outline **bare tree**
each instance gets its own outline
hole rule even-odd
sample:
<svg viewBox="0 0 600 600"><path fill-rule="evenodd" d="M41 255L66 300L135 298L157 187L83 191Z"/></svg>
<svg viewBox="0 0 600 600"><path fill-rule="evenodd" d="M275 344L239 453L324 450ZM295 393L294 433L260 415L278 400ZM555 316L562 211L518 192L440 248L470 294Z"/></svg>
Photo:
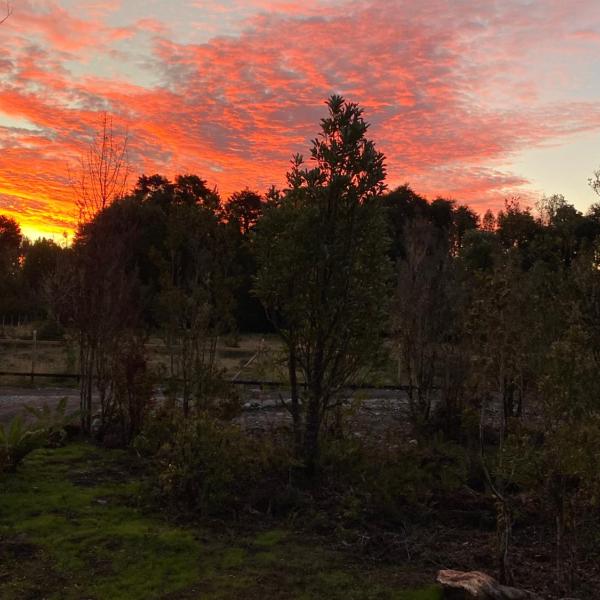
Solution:
<svg viewBox="0 0 600 600"><path fill-rule="evenodd" d="M128 142L128 133L118 135L114 130L112 116L105 112L101 118L99 128L92 142L80 158L79 175L74 184L77 194L76 201L81 222L88 222L99 212L105 208L115 199L123 196L126 189L130 168L127 152Z"/></svg>
<svg viewBox="0 0 600 600"><path fill-rule="evenodd" d="M5 16L1 19L0 20L0 24L4 23L11 15L13 11L13 10L9 2L7 0L6 5L6 12Z"/></svg>
<svg viewBox="0 0 600 600"><path fill-rule="evenodd" d="M76 194L76 203L79 210L79 240L77 269L79 284L73 310L76 326L80 334L80 396L82 425L85 432L90 432L92 417L92 394L94 381L99 392L103 424L112 418L105 407L113 405L104 398L112 398L112 387L110 357L123 324L121 312L116 308L128 305L130 293L129 282L124 270L124 236L119 236L110 218L98 220L99 215L116 199L122 197L125 191L130 168L127 158L127 132L122 135L115 134L112 117L105 112L101 117L99 127L93 140L80 157L78 176L72 179Z"/></svg>

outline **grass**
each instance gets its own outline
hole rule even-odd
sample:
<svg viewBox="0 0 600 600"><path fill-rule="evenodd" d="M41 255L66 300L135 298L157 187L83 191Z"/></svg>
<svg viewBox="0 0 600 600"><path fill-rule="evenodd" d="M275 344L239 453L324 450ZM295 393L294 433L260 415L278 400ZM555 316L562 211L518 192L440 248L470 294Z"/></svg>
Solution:
<svg viewBox="0 0 600 600"><path fill-rule="evenodd" d="M230 377L239 372L242 379L276 379L284 373L277 365L280 357L281 345L275 335L265 335L247 334L240 337L233 346L231 341L226 339L220 340L218 347L218 365ZM68 344L64 341L38 341L35 356L35 370L39 373L76 373L78 369L78 352L76 344ZM0 340L0 371L31 373L33 348L30 332L27 328L27 335L13 338L4 338ZM163 340L158 337L153 337L146 346L149 367L157 372L166 372L170 361L169 354ZM3 383L20 384L26 383L27 379L4 377ZM256 354L259 348L263 348L263 352L247 366L248 361ZM44 379L38 379L37 383L44 383Z"/></svg>
<svg viewBox="0 0 600 600"><path fill-rule="evenodd" d="M219 340L217 347L217 362L227 378L237 375L239 379L285 381L287 377L287 368L282 343L275 334L244 334L235 340L224 338ZM38 341L37 346L35 368L37 373L68 373L73 374L78 372L78 355L77 344L63 341ZM31 373L33 351L30 326L22 326L19 331L15 328L14 337L0 339L0 371L23 373ZM158 373L167 373L170 360L169 353L161 337L152 337L146 346L148 364L152 371ZM374 385L397 383L397 363L389 358L376 371L371 373L369 382ZM2 380L2 384L27 385L29 379L21 377L6 378ZM43 378L37 378L36 385L55 383L76 385L73 380L59 380L53 381Z"/></svg>
<svg viewBox="0 0 600 600"><path fill-rule="evenodd" d="M42 598L53 600L87 599L92 600L260 599L264 598L434 600L442 597L436 587L413 591L402 590L402 570L395 566L366 566L346 555L286 529L269 529L251 533L238 533L210 528L174 526L159 515L151 515L138 508L139 480L134 459L123 452L102 450L86 444L74 444L58 450L39 450L30 455L16 474L0 476L0 598L7 600Z"/></svg>

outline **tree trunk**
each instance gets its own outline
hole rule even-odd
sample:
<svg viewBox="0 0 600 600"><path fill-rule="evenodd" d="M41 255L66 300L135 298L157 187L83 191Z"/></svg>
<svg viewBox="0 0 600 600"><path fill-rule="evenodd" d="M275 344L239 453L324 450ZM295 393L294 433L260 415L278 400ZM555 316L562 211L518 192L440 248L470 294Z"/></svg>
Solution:
<svg viewBox="0 0 600 600"><path fill-rule="evenodd" d="M510 564L509 552L512 530L512 517L509 505L505 497L500 497L496 499L498 548L500 583L511 585L514 581Z"/></svg>
<svg viewBox="0 0 600 600"><path fill-rule="evenodd" d="M539 597L525 590L502 585L488 575L484 573L476 571L470 572L464 572L449 570L441 570L437 576L437 581L444 589L446 595L443 597L461 598L465 600L539 600Z"/></svg>
<svg viewBox="0 0 600 600"><path fill-rule="evenodd" d="M290 351L288 364L291 393L291 410L293 425L294 442L296 455L299 455L301 451L302 441L302 426L298 390L296 358L295 349L291 347Z"/></svg>
<svg viewBox="0 0 600 600"><path fill-rule="evenodd" d="M94 349L90 343L82 337L80 340L80 420L82 431L86 434L91 433L92 409L93 373L93 367L95 360L95 354Z"/></svg>
<svg viewBox="0 0 600 600"><path fill-rule="evenodd" d="M305 425L304 444L304 459L306 472L309 479L313 479L317 472L319 456L319 442L320 426L321 398L315 394L312 389L308 402L307 412Z"/></svg>

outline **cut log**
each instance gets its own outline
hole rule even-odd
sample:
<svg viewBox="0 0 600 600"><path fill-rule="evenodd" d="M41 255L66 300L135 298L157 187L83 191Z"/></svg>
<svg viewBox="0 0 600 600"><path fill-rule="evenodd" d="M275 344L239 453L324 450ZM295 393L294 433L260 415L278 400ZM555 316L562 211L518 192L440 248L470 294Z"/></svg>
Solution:
<svg viewBox="0 0 600 600"><path fill-rule="evenodd" d="M444 589L444 598L455 600L535 600L539 597L527 591L502 585L489 575L479 571L465 572L449 570L442 570L438 572L437 581Z"/></svg>

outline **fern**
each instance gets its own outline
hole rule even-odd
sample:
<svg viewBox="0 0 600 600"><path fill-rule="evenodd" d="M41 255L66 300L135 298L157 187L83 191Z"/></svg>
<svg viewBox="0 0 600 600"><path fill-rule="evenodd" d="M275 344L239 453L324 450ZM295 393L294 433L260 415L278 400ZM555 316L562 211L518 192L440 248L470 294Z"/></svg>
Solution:
<svg viewBox="0 0 600 600"><path fill-rule="evenodd" d="M22 416L15 416L6 429L3 424L0 424L0 472L7 470L11 471L15 470L19 463L33 450L43 445L46 435L43 430L33 430L26 428Z"/></svg>
<svg viewBox="0 0 600 600"><path fill-rule="evenodd" d="M66 438L66 428L79 414L78 410L67 414L67 398L63 397L53 410L46 401L41 407L26 405L25 410L36 419L36 425L35 429L44 431L47 437L46 444L53 447L63 445Z"/></svg>

